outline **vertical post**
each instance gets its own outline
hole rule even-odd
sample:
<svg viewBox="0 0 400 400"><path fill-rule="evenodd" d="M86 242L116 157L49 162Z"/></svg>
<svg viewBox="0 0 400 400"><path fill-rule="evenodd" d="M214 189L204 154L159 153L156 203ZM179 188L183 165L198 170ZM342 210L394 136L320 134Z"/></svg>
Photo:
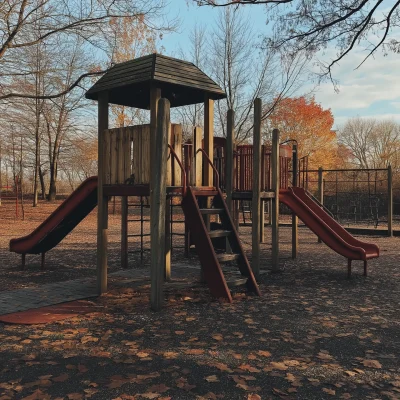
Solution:
<svg viewBox="0 0 400 400"><path fill-rule="evenodd" d="M231 214L233 210L232 205L233 178L233 171L234 167L233 162L234 140L234 111L231 109L229 109L227 115L227 136L225 156L225 177L226 201L228 209Z"/></svg>
<svg viewBox="0 0 400 400"><path fill-rule="evenodd" d="M195 127L193 134L193 160L192 167L193 171L192 184L196 186L202 186L202 155L197 151L201 148L202 138L202 129L199 127Z"/></svg>
<svg viewBox="0 0 400 400"><path fill-rule="evenodd" d="M99 295L107 292L107 256L108 234L108 198L103 195L103 185L105 181L106 166L105 161L104 141L105 132L108 128L109 109L108 100L108 92L100 92L98 100L98 206L97 229L97 287Z"/></svg>
<svg viewBox="0 0 400 400"><path fill-rule="evenodd" d="M265 239L265 202L266 201L262 200L260 202L260 243L264 243Z"/></svg>
<svg viewBox="0 0 400 400"><path fill-rule="evenodd" d="M323 172L323 168L321 167L319 167L318 172L318 199L321 205L323 205L324 201L324 191ZM318 237L318 243L322 243L322 241L320 237Z"/></svg>
<svg viewBox="0 0 400 400"><path fill-rule="evenodd" d="M154 144L150 149L155 151L151 159L155 161L151 168L150 207L150 218L151 230L150 228L151 242L151 308L156 311L161 309L163 300L163 285L165 269L165 229L166 199L166 171L168 134L170 123L170 102L166 99L160 99L158 105L157 126Z"/></svg>
<svg viewBox="0 0 400 400"><path fill-rule="evenodd" d="M206 95L204 105L204 150L212 162L213 160L214 125L214 101ZM205 164L204 179L204 186L213 186L213 171L211 166L207 163Z"/></svg>
<svg viewBox="0 0 400 400"><path fill-rule="evenodd" d="M161 90L153 85L150 90L150 177L151 175L151 171L152 167L155 163L155 161L152 157L154 156L155 152L155 141L157 126L158 102L161 97Z"/></svg>
<svg viewBox="0 0 400 400"><path fill-rule="evenodd" d="M171 199L169 195L166 200L165 215L165 263L164 278L167 282L171 280Z"/></svg>
<svg viewBox="0 0 400 400"><path fill-rule="evenodd" d="M279 272L279 194L280 174L279 165L280 167L279 158L279 130L274 128L272 135L272 151L271 158L272 180L272 192L273 190L275 195L272 200L271 209L271 217L272 239L272 272Z"/></svg>
<svg viewBox="0 0 400 400"><path fill-rule="evenodd" d="M121 199L121 265L124 270L128 267L128 197L124 195Z"/></svg>
<svg viewBox="0 0 400 400"><path fill-rule="evenodd" d="M256 98L254 102L254 119L253 142L253 162L252 207L252 267L254 275L258 277L260 270L260 222L261 200L260 196L261 188L261 123L262 103L260 98Z"/></svg>
<svg viewBox="0 0 400 400"><path fill-rule="evenodd" d="M298 218L296 214L292 212L292 259L296 259L298 254ZM292 149L292 171L293 177L292 186L297 188L298 182L298 158L297 145L298 144L294 143Z"/></svg>
<svg viewBox="0 0 400 400"><path fill-rule="evenodd" d="M388 236L391 237L393 236L393 184L392 173L392 169L391 165L389 165L387 175L388 173Z"/></svg>

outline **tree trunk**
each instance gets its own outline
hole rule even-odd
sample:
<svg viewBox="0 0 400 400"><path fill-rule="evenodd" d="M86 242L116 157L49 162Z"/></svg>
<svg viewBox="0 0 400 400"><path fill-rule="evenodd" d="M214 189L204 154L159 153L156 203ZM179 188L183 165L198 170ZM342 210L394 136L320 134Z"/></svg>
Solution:
<svg viewBox="0 0 400 400"><path fill-rule="evenodd" d="M44 175L40 166L39 167L39 176L41 188L41 196L42 200L45 200L45 190Z"/></svg>
<svg viewBox="0 0 400 400"><path fill-rule="evenodd" d="M57 188L56 185L56 176L54 175L53 168L51 168L50 179L49 189L48 196L48 201L55 201L56 199Z"/></svg>

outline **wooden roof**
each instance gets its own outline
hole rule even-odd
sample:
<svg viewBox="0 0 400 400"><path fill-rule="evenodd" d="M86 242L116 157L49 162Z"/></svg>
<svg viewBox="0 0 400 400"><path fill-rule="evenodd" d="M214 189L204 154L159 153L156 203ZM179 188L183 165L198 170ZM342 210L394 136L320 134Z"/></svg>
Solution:
<svg viewBox="0 0 400 400"><path fill-rule="evenodd" d="M152 54L115 65L96 82L86 93L86 99L98 100L98 94L103 91L109 91L109 103L144 109L148 109L150 102L150 87L154 85L161 89L161 97L169 99L172 107L203 103L206 93L211 99L218 100L226 97L225 92L209 77L192 63L158 54Z"/></svg>

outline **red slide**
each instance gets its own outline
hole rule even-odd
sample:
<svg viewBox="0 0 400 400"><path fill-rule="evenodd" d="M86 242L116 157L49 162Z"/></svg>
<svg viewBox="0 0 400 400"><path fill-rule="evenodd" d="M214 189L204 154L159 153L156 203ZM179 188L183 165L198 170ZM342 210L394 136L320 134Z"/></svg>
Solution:
<svg viewBox="0 0 400 400"><path fill-rule="evenodd" d="M85 180L57 209L40 225L29 235L15 239L11 239L10 244L10 251L22 254L36 254L45 253L54 247L84 219L97 205L97 176L93 176Z"/></svg>
<svg viewBox="0 0 400 400"><path fill-rule="evenodd" d="M295 187L288 189L280 189L279 200L286 205L326 244L332 249L349 260L362 260L366 261L379 256L379 248L374 244L363 242L355 238L349 233L335 220L331 217L317 204L312 200L302 188Z"/></svg>

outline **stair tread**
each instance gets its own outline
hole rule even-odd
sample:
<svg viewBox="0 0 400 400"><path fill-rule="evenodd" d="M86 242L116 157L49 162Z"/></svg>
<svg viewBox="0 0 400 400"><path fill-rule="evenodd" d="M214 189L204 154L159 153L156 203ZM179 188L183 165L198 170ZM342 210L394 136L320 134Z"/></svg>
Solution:
<svg viewBox="0 0 400 400"><path fill-rule="evenodd" d="M200 210L201 214L221 214L219 213L226 211L222 208L201 208Z"/></svg>
<svg viewBox="0 0 400 400"><path fill-rule="evenodd" d="M211 239L212 238L222 237L226 237L232 232L231 230L217 229L218 230L213 230L208 232L208 233Z"/></svg>
<svg viewBox="0 0 400 400"><path fill-rule="evenodd" d="M240 255L241 254L232 254L224 253L220 253L216 255L219 262L225 262L234 261L238 259Z"/></svg>
<svg viewBox="0 0 400 400"><path fill-rule="evenodd" d="M233 277L229 279L228 277L226 280L227 286L231 288L239 286L246 285L248 278L246 277L239 277L235 278Z"/></svg>

